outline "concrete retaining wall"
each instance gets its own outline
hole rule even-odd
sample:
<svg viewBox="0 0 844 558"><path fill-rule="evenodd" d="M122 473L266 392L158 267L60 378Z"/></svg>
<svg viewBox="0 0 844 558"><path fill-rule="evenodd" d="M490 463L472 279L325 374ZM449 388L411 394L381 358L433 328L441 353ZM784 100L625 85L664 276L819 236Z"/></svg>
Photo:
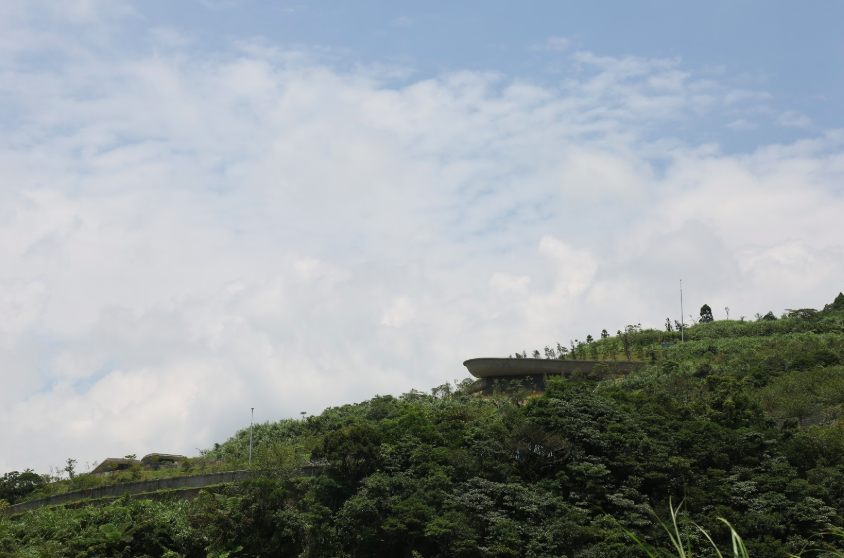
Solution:
<svg viewBox="0 0 844 558"><path fill-rule="evenodd" d="M202 490L208 487L200 487L198 488L187 488L170 490L155 492L147 492L130 495L130 499L163 501L186 500L191 500L196 498ZM122 498L122 496L85 500L81 500L65 504L64 507L72 509L88 506L104 506Z"/></svg>
<svg viewBox="0 0 844 558"><path fill-rule="evenodd" d="M201 487L244 480L250 477L251 471L242 470L238 471L211 473L199 475L173 477L133 483L125 483L61 494L13 505L7 508L7 513L12 514L37 509L44 506L54 506L82 500L99 499L109 499L103 501L108 502L123 496L127 491L132 495L139 495L164 490L178 490L184 494L173 494L178 498L183 499L195 497ZM311 465L300 468L300 476L308 477L315 476L324 469L326 465ZM184 489L197 489L193 493Z"/></svg>
<svg viewBox="0 0 844 558"><path fill-rule="evenodd" d="M249 471L232 471L190 476L173 477L133 483L125 483L61 494L13 505L8 508L7 513L17 513L46 506L53 506L85 499L95 499L112 497L116 498L120 497L125 493L136 494L170 489L199 488L211 485L244 480L249 477Z"/></svg>

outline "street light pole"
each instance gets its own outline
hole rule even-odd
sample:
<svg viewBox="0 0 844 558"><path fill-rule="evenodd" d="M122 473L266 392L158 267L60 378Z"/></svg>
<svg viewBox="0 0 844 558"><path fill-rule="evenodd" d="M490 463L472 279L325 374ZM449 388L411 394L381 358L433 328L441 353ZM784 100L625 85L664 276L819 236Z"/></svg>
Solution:
<svg viewBox="0 0 844 558"><path fill-rule="evenodd" d="M254 407L251 407L250 431L249 457L249 464L251 468L252 446L252 442L253 438L252 438L254 418Z"/></svg>
<svg viewBox="0 0 844 558"><path fill-rule="evenodd" d="M681 314L681 318L680 322L681 328L681 342L684 342L684 321L683 306L682 283L682 279L680 279L680 294Z"/></svg>

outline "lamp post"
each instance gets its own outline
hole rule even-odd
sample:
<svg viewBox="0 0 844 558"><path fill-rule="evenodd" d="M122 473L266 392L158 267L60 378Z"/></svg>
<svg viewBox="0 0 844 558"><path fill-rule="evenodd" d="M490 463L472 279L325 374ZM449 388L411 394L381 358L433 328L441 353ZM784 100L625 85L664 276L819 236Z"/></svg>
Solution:
<svg viewBox="0 0 844 558"><path fill-rule="evenodd" d="M684 342L684 320L683 307L682 284L682 279L680 279L680 294L681 314L681 318L680 322L681 328L681 342Z"/></svg>
<svg viewBox="0 0 844 558"><path fill-rule="evenodd" d="M249 456L249 466L251 467L252 445L252 437L254 417L254 407L251 407L250 431Z"/></svg>

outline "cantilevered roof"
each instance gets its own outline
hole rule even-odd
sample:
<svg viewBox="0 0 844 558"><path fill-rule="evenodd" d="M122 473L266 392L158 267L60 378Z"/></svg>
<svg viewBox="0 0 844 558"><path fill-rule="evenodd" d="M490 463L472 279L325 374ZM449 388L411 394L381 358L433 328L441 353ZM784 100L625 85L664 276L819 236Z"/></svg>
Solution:
<svg viewBox="0 0 844 558"><path fill-rule="evenodd" d="M620 371L629 371L645 364L640 362L587 360L570 360L531 358L475 358L467 360L463 363L472 375L478 378L567 374L579 370L583 372L589 372L598 364L610 366Z"/></svg>

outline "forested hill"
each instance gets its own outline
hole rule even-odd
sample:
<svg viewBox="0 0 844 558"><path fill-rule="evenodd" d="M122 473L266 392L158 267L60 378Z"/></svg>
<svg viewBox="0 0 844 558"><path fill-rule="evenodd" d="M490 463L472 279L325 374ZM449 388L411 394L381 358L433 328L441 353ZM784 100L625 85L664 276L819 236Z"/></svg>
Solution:
<svg viewBox="0 0 844 558"><path fill-rule="evenodd" d="M779 557L843 540L827 534L842 526L844 493L844 294L821 310L794 310L779 318L770 313L753 320L706 321L677 332L629 326L612 336L545 349L541 356L583 359L635 359L649 364L625 377L609 375L589 381L556 380L540 396L513 387L491 396L472 395L471 380L396 397L377 396L368 401L327 410L320 415L255 426L254 480L213 489L192 502L121 501L106 507L46 510L15 516L0 523L0 556L304 556L489 557L510 556L600 558L646 556L622 527L651 546L657 556L673 556L669 538L656 518L669 518L669 501L682 502L681 521L691 520L703 527L726 553L730 533L719 517L731 522L754 557ZM207 458L244 459L248 451L249 430L242 430L204 453ZM295 469L305 460L329 462L324 474L313 478L295 478ZM712 556L710 542L692 526L687 531L695 556Z"/></svg>

